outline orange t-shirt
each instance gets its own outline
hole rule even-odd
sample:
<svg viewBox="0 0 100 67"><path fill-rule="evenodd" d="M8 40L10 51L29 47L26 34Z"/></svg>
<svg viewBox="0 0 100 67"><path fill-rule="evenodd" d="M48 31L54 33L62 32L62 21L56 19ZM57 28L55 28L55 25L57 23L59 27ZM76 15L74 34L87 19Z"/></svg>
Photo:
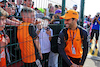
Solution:
<svg viewBox="0 0 100 67"><path fill-rule="evenodd" d="M70 56L70 57L73 57L73 58L81 58L82 57L83 50L82 50L81 46L82 46L82 40L81 39L80 31L78 27L76 30L73 31L73 30L70 30L68 28L67 33L68 33L68 39L66 43L66 46L65 49L64 49L66 53L66 55ZM76 37L73 39L73 46L75 48L75 54L72 53L72 39L73 37ZM73 32L75 33L73 34ZM74 35L74 36L73 36Z"/></svg>
<svg viewBox="0 0 100 67"><path fill-rule="evenodd" d="M22 23L19 27L18 25L17 36L18 40L21 51L22 61L25 63L32 63L36 61L35 50L34 43L33 45L33 40L29 33L29 27L30 23Z"/></svg>
<svg viewBox="0 0 100 67"><path fill-rule="evenodd" d="M0 57L0 67L6 67L6 61L5 50L3 49L0 54L1 54Z"/></svg>

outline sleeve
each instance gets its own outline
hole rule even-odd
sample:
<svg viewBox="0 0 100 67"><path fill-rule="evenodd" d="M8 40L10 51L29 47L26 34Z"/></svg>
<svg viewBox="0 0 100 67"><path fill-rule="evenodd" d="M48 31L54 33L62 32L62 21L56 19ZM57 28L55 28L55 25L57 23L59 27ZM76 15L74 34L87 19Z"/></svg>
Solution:
<svg viewBox="0 0 100 67"><path fill-rule="evenodd" d="M88 35L86 31L82 34L84 34L83 45L83 52L82 59L80 65L83 65L85 61L88 51L88 43L89 39L88 41Z"/></svg>
<svg viewBox="0 0 100 67"><path fill-rule="evenodd" d="M61 56L70 67L72 65L71 61L66 54L64 50L66 42L65 44L64 39L64 35L61 31L58 38L58 51Z"/></svg>
<svg viewBox="0 0 100 67"><path fill-rule="evenodd" d="M35 30L35 26L32 24L30 24L29 27L29 33L32 38L35 39L37 38L37 34Z"/></svg>
<svg viewBox="0 0 100 67"><path fill-rule="evenodd" d="M50 27L51 34L51 38L53 35L53 31Z"/></svg>

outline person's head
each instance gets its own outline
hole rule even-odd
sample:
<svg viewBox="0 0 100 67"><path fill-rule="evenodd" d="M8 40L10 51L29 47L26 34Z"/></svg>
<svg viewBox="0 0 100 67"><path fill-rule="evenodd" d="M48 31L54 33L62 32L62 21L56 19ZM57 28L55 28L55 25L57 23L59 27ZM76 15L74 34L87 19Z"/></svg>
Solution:
<svg viewBox="0 0 100 67"><path fill-rule="evenodd" d="M65 13L66 14L60 17L61 19L65 19L64 23L64 25L65 23L67 28L71 28L75 25L77 25L77 21L79 17L78 13L74 10L69 10Z"/></svg>
<svg viewBox="0 0 100 67"><path fill-rule="evenodd" d="M32 8L26 7L24 7L21 11L21 15L22 19L24 22L33 23L34 25L35 21L35 12Z"/></svg>
<svg viewBox="0 0 100 67"><path fill-rule="evenodd" d="M23 0L17 0L17 4L20 5L23 3Z"/></svg>
<svg viewBox="0 0 100 67"><path fill-rule="evenodd" d="M60 7L57 5L55 5L55 11Z"/></svg>
<svg viewBox="0 0 100 67"><path fill-rule="evenodd" d="M27 7L32 7L32 0L24 0Z"/></svg>
<svg viewBox="0 0 100 67"><path fill-rule="evenodd" d="M51 5L52 7L52 3L49 3L48 6L49 9Z"/></svg>
<svg viewBox="0 0 100 67"><path fill-rule="evenodd" d="M61 16L62 11L59 9L55 11L55 14L59 16Z"/></svg>
<svg viewBox="0 0 100 67"><path fill-rule="evenodd" d="M77 5L73 5L73 9L76 10L77 10Z"/></svg>
<svg viewBox="0 0 100 67"><path fill-rule="evenodd" d="M46 16L41 19L48 21L49 25L50 24L50 20L51 20L49 16Z"/></svg>
<svg viewBox="0 0 100 67"><path fill-rule="evenodd" d="M59 5L59 9L62 9L62 7L63 6Z"/></svg>
<svg viewBox="0 0 100 67"><path fill-rule="evenodd" d="M54 13L54 7L52 6L50 6L49 12L52 13Z"/></svg>
<svg viewBox="0 0 100 67"><path fill-rule="evenodd" d="M6 18L6 17L10 15L4 10L0 7L0 31L4 29L5 28Z"/></svg>

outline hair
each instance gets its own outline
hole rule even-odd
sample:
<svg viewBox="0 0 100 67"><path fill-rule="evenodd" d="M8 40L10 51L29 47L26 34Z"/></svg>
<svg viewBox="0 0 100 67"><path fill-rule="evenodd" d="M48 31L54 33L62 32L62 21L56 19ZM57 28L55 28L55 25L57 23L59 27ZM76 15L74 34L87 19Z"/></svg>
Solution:
<svg viewBox="0 0 100 67"><path fill-rule="evenodd" d="M5 10L0 7L0 17L3 16L8 17L9 15L9 13L5 11Z"/></svg>
<svg viewBox="0 0 100 67"><path fill-rule="evenodd" d="M35 12L35 10L31 8L27 7L23 7L21 11L22 12Z"/></svg>
<svg viewBox="0 0 100 67"><path fill-rule="evenodd" d="M58 5L55 5L55 8L58 8Z"/></svg>

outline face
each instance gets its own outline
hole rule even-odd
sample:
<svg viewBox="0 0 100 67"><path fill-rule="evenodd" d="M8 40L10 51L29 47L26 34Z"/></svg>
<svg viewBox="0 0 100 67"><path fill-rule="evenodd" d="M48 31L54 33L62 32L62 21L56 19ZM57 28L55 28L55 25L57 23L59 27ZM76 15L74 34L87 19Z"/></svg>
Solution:
<svg viewBox="0 0 100 67"><path fill-rule="evenodd" d="M77 7L73 7L74 10L77 10Z"/></svg>
<svg viewBox="0 0 100 67"><path fill-rule="evenodd" d="M35 24L35 17L34 12L30 12L26 13L28 12L24 12L20 14L22 14L22 17L23 21Z"/></svg>
<svg viewBox="0 0 100 67"><path fill-rule="evenodd" d="M72 28L74 24L74 20L70 19L65 19L64 24L66 24L66 28Z"/></svg>
<svg viewBox="0 0 100 67"><path fill-rule="evenodd" d="M54 7L52 6L51 5L50 12L54 12Z"/></svg>
<svg viewBox="0 0 100 67"><path fill-rule="evenodd" d="M0 31L4 29L5 28L6 18L7 17L1 16L0 19Z"/></svg>
<svg viewBox="0 0 100 67"><path fill-rule="evenodd" d="M23 0L17 0L17 4L19 5L23 3Z"/></svg>
<svg viewBox="0 0 100 67"><path fill-rule="evenodd" d="M60 18L61 14L61 13L57 13L57 14Z"/></svg>
<svg viewBox="0 0 100 67"><path fill-rule="evenodd" d="M51 4L50 2L48 5L48 8L51 8L49 7L53 5Z"/></svg>
<svg viewBox="0 0 100 67"><path fill-rule="evenodd" d="M28 7L32 7L32 0L27 0L26 3L27 8Z"/></svg>

